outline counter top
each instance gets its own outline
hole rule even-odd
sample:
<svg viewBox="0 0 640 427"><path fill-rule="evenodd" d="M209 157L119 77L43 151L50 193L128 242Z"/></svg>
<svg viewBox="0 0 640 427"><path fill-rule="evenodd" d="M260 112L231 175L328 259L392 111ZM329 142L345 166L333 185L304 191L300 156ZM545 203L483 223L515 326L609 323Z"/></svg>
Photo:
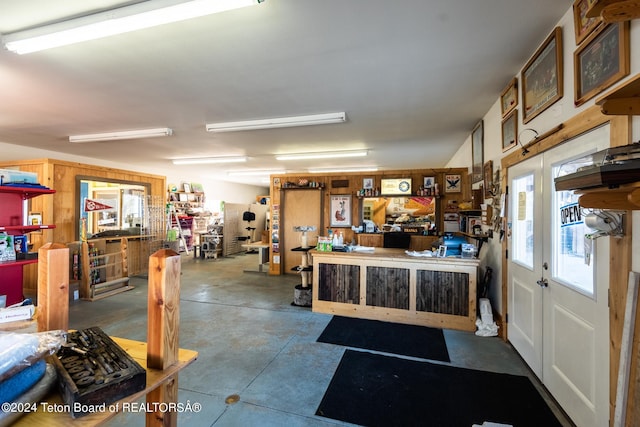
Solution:
<svg viewBox="0 0 640 427"><path fill-rule="evenodd" d="M479 265L481 260L474 258L446 257L443 258L435 257L411 256L407 254L405 249L375 247L373 251L365 251L343 252L338 251L326 252L314 250L310 251L312 257L338 257L361 258L374 258L378 260L410 262L417 262L421 263L428 262L432 262L444 264L452 264Z"/></svg>

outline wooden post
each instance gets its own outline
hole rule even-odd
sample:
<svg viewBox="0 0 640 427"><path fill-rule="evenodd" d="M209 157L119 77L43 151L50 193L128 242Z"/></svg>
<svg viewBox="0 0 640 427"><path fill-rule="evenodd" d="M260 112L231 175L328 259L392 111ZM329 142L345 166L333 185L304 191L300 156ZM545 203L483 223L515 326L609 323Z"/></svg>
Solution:
<svg viewBox="0 0 640 427"><path fill-rule="evenodd" d="M91 277L89 257L88 244L86 241L82 241L80 249L80 261L81 265L80 270L81 279L79 291L81 299L89 299L93 296L91 290Z"/></svg>
<svg viewBox="0 0 640 427"><path fill-rule="evenodd" d="M47 243L38 249L38 282L37 302L38 306L37 327L39 332L54 330L68 330L69 293L69 249L66 245L59 243Z"/></svg>
<svg viewBox="0 0 640 427"><path fill-rule="evenodd" d="M179 254L170 249L160 249L149 257L148 301L147 368L163 370L177 362L178 358L179 342L178 336L179 320L180 285L181 262ZM152 404L157 402L164 403L176 402L178 393L178 379L175 375L159 387L147 395L147 403ZM162 412L146 413L146 426L177 426L177 412Z"/></svg>

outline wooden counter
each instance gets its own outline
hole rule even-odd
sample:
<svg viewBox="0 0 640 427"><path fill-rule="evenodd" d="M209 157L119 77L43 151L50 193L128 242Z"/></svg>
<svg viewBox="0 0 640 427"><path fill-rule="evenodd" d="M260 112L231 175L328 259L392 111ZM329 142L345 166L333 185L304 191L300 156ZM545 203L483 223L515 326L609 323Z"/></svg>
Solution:
<svg viewBox="0 0 640 427"><path fill-rule="evenodd" d="M313 295L312 308L314 312L443 328L472 331L476 330L476 291L479 261L475 259L418 257L409 256L401 249L375 248L375 252L311 252L313 259Z"/></svg>

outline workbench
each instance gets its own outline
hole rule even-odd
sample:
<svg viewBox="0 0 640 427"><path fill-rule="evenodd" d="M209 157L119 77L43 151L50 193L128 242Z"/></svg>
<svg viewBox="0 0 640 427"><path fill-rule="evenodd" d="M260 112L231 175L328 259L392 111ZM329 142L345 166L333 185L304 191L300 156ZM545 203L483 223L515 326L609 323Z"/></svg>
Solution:
<svg viewBox="0 0 640 427"><path fill-rule="evenodd" d="M147 384L146 389L128 396L106 407L117 405L118 408L123 408L124 403L134 402L150 393L177 375L177 373L196 360L198 352L190 350L180 349L178 353L178 361L164 370L153 369L147 368L147 343L115 337L111 337L117 344L142 366L146 368L146 378ZM48 406L61 408L64 403L56 388L51 392L43 401L47 406L38 403L36 412L23 416L16 421L12 426L27 426L31 427L38 426L94 426L103 424L118 414L110 411L89 414L74 420L68 412L56 412L52 410L46 410Z"/></svg>

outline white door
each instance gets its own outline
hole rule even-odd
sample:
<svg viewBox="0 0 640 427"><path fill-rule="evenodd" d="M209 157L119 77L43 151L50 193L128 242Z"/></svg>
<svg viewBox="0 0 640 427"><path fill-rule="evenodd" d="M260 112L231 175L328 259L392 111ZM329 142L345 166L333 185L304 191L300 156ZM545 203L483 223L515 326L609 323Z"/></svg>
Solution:
<svg viewBox="0 0 640 427"><path fill-rule="evenodd" d="M609 146L609 127L604 126L509 169L510 191L510 237L508 333L511 342L554 397L578 426L608 426L609 412L609 328L608 315L609 237L604 237L593 241L585 240L584 235L590 231L583 224L584 213L577 204L578 196L570 192L556 192L553 180L563 163ZM593 252L588 246L591 241L594 246Z"/></svg>

